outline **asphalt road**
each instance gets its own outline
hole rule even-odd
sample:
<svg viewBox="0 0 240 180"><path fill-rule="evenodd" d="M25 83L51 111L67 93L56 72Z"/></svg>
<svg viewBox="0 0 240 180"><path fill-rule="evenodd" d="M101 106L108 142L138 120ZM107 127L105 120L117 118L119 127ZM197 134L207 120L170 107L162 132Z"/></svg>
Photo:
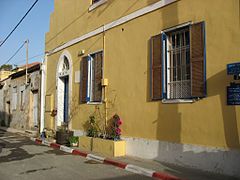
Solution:
<svg viewBox="0 0 240 180"><path fill-rule="evenodd" d="M29 138L16 133L11 133L0 130L0 180L56 180L76 180L74 179L81 180L95 179L102 180L122 180L120 179L129 180L134 180L135 179L142 180L153 179L151 178L131 173L119 168L113 166L102 164L87 160L79 156L68 154L52 148L40 145L37 145L29 139Z"/></svg>

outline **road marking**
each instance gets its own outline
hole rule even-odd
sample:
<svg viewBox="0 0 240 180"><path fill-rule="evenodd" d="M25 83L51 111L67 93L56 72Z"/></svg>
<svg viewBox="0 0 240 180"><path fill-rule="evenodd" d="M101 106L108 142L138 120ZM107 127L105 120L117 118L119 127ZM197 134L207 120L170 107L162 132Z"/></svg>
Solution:
<svg viewBox="0 0 240 180"><path fill-rule="evenodd" d="M152 176L155 171L144 168L134 165L128 164L125 169L130 172L131 172L144 175L147 176L152 177Z"/></svg>
<svg viewBox="0 0 240 180"><path fill-rule="evenodd" d="M130 172L147 176L149 177L153 177L157 179L166 180L181 180L180 178L170 175L164 172L156 172L156 171L144 168L134 165L130 164L126 164L122 162L118 162L104 157L97 156L92 154L88 154L84 152L78 151L80 150L75 150L65 146L54 143L50 143L50 147L56 148L69 153L86 157L86 159L95 161L100 163L109 164L110 164L114 166L122 168ZM45 145L49 143L43 143L41 139L31 138L31 140L32 140L39 144L43 144Z"/></svg>
<svg viewBox="0 0 240 180"><path fill-rule="evenodd" d="M105 158L103 157L97 156L92 154L88 154L86 158L89 160L93 160L98 162L103 163Z"/></svg>
<svg viewBox="0 0 240 180"><path fill-rule="evenodd" d="M42 144L50 147L51 143L52 142L49 142L45 140L44 141L43 139Z"/></svg>
<svg viewBox="0 0 240 180"><path fill-rule="evenodd" d="M60 150L61 150L65 152L72 153L73 149L62 145L60 146Z"/></svg>

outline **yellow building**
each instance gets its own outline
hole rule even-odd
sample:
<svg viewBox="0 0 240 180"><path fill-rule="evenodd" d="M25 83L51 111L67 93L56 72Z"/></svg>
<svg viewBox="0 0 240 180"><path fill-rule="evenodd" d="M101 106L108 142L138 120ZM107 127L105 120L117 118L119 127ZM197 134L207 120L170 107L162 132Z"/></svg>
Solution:
<svg viewBox="0 0 240 180"><path fill-rule="evenodd" d="M12 72L10 71L12 70L7 71L9 70L0 70L0 81L5 79L8 78L9 74L10 76Z"/></svg>
<svg viewBox="0 0 240 180"><path fill-rule="evenodd" d="M240 107L227 105L227 92L226 88L233 80L232 76L227 75L226 66L230 63L240 61L240 5L239 0L214 0L210 1L202 0L130 0L126 1L120 0L64 0L55 2L55 8L50 18L50 29L46 36L46 49L48 53L46 58L45 127L55 129L65 121L68 122L70 128L78 135L84 134L84 124L93 113L98 114L100 123L104 123L106 100L107 104L107 120L116 113L123 119L122 136L127 142L127 154L144 158L153 159L230 175L240 176ZM56 116L50 116L53 109L57 110ZM101 82L104 78L106 82Z"/></svg>
<svg viewBox="0 0 240 180"><path fill-rule="evenodd" d="M7 79L10 75L16 72L23 70L25 67L26 66L22 66L12 69L3 69L5 68L1 69L0 70L0 81Z"/></svg>

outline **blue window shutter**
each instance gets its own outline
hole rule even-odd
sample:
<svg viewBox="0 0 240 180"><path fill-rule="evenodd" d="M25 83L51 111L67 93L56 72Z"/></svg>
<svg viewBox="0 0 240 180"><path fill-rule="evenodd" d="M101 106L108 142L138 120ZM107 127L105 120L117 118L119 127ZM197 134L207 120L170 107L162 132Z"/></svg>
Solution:
<svg viewBox="0 0 240 180"><path fill-rule="evenodd" d="M91 67L91 56L87 56L87 60L88 64L87 62L88 66L88 81L86 82L87 84L86 92L87 90L86 94L87 93L86 101L89 102L90 100L90 98L91 94L90 96L91 92L91 78L92 80L91 74L91 70L92 72Z"/></svg>
<svg viewBox="0 0 240 180"><path fill-rule="evenodd" d="M165 72L166 66L165 68L166 64L166 43L167 35L164 33L160 34L162 35L162 40L161 38L162 44L162 83L161 81L162 85L162 99L166 99L167 98L166 79L166 70Z"/></svg>

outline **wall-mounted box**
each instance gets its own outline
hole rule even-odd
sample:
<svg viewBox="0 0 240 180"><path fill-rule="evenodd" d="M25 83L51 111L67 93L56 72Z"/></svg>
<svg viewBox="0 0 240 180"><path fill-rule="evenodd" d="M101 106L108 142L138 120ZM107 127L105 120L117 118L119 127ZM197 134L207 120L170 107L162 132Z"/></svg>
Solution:
<svg viewBox="0 0 240 180"><path fill-rule="evenodd" d="M108 79L101 79L101 85L104 86L108 86Z"/></svg>

